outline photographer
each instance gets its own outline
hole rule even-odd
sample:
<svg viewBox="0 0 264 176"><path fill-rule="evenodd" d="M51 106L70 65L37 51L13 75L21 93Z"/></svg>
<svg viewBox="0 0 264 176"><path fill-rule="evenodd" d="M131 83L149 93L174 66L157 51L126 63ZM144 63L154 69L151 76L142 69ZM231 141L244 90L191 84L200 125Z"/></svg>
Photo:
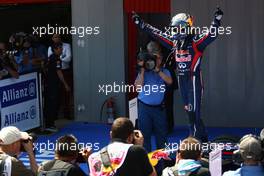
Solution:
<svg viewBox="0 0 264 176"><path fill-rule="evenodd" d="M26 132L22 132L17 128L13 126L8 126L10 127L4 127L0 132L0 159L4 166L0 172L1 176L4 172L8 175L17 176L29 176L36 175L38 168L33 151L33 145L31 139L31 137ZM20 160L17 159L21 152L22 145L28 155L30 163L30 166L31 170L27 169Z"/></svg>
<svg viewBox="0 0 264 176"><path fill-rule="evenodd" d="M261 162L263 158L263 147L261 143L261 140L256 136L249 134L250 135L246 135L240 140L239 147L239 154L240 154L243 161L240 168L235 171L229 171L224 173L223 176L263 176L264 174L264 169L261 165Z"/></svg>
<svg viewBox="0 0 264 176"><path fill-rule="evenodd" d="M94 153L89 157L89 161L90 175L93 176L101 175L130 176L156 176L156 170L152 167L150 163L146 152L142 146L144 139L140 131L134 129L132 122L127 118L117 118L113 123L110 134L111 139L111 143L107 146L102 149L98 152Z"/></svg>
<svg viewBox="0 0 264 176"><path fill-rule="evenodd" d="M31 38L25 34L21 35L21 36L17 34L18 36L15 37L12 42L16 43L11 45L15 45L14 49L13 47L15 54L15 59L18 65L18 72L21 73L25 73L32 72L33 70L33 50L31 46Z"/></svg>
<svg viewBox="0 0 264 176"><path fill-rule="evenodd" d="M78 142L76 138L72 135L65 135L58 138L56 145L55 155L55 159L50 161L45 162L41 164L38 175L41 176L57 175L72 176L84 176L86 175L81 169L78 164L78 160L79 152L82 156L86 163L90 154L90 150L86 149L80 152L78 148Z"/></svg>
<svg viewBox="0 0 264 176"><path fill-rule="evenodd" d="M174 107L174 93L175 89L178 89L178 83L175 71L175 60L172 54L173 53L168 54L167 58L165 58L166 54L164 55L162 51L163 48L162 48L158 42L154 41L150 41L147 45L147 49L148 53L156 55L157 57L161 57L162 59L162 67L166 68L170 73L171 77L173 81L171 85L167 86L166 87L166 91L164 97L164 102L166 109L166 113L168 124L168 131L169 133L173 131L174 125L174 115L173 111Z"/></svg>
<svg viewBox="0 0 264 176"><path fill-rule="evenodd" d="M12 55L8 53L7 54L6 47L5 43L1 42L0 43L0 79L1 79L6 76L12 76L12 77L17 79L19 76L18 72L17 71L17 65Z"/></svg>
<svg viewBox="0 0 264 176"><path fill-rule="evenodd" d="M196 139L192 137L188 137L181 142L177 153L175 166L172 167L168 167L163 170L162 176L209 176L211 175L208 169L202 166L201 162L202 144Z"/></svg>
<svg viewBox="0 0 264 176"><path fill-rule="evenodd" d="M140 68L137 78L135 81L135 85L138 89L138 87L143 87L142 91L139 92L138 97L138 124L139 130L141 130L145 139L144 142L144 147L149 153L151 150L151 135L153 131L156 138L156 145L158 149L164 148L167 140L167 124L166 113L163 101L166 89L166 85L172 84L172 79L170 73L167 69L161 67L162 58L158 55L155 55L147 53L140 54L137 63ZM150 91L147 92L145 87L150 86ZM154 68L149 68L154 65ZM153 60L156 62L153 64Z"/></svg>

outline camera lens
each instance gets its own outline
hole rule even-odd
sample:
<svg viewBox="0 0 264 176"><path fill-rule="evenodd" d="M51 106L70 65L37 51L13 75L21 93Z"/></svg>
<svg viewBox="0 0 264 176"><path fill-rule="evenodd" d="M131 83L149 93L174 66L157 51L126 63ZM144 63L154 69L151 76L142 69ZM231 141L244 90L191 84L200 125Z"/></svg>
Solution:
<svg viewBox="0 0 264 176"><path fill-rule="evenodd" d="M156 65L154 60L147 60L145 63L145 68L148 70L153 70L154 69Z"/></svg>

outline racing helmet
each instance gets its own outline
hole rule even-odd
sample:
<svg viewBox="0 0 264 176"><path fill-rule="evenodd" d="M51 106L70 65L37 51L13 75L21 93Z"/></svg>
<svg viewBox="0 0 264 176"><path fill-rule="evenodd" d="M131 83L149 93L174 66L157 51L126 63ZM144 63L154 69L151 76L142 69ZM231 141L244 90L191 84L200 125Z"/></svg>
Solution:
<svg viewBox="0 0 264 176"><path fill-rule="evenodd" d="M178 40L179 39L183 39L192 31L188 31L188 27L189 28L193 26L193 17L191 15L184 13L180 13L176 15L171 19L171 23L170 26L172 30L172 32L171 32L174 39Z"/></svg>

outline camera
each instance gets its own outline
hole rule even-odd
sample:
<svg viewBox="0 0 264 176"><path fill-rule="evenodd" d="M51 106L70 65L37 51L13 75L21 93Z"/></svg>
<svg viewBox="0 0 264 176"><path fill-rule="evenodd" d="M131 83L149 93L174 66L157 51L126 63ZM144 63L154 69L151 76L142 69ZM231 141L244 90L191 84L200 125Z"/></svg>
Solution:
<svg viewBox="0 0 264 176"><path fill-rule="evenodd" d="M13 51L17 51L21 50L22 46L23 48L23 43L24 35L14 34L10 37L9 45L10 43L10 49ZM19 53L15 53L15 56L19 55L17 54Z"/></svg>
<svg viewBox="0 0 264 176"><path fill-rule="evenodd" d="M30 35L23 33L15 33L17 34L13 34L10 38L10 47L11 51L15 51L14 54L14 56L18 56L22 53L21 52L24 54L28 54L29 53L29 49L33 40L33 37Z"/></svg>
<svg viewBox="0 0 264 176"><path fill-rule="evenodd" d="M13 70L17 71L17 64L12 54L7 53L3 50L0 50L0 64L1 68L8 67L9 67Z"/></svg>
<svg viewBox="0 0 264 176"><path fill-rule="evenodd" d="M155 55L147 53L148 52L139 52L138 56L137 58L138 62L142 61L144 62L143 66L147 71L151 71L155 69L156 65L156 61L157 57Z"/></svg>
<svg viewBox="0 0 264 176"><path fill-rule="evenodd" d="M82 157L82 153L78 152L78 156L77 157L76 162L81 163L86 163L87 162L83 156Z"/></svg>
<svg viewBox="0 0 264 176"><path fill-rule="evenodd" d="M25 140L22 140L21 142L21 146L20 151L22 152L26 152L25 147L24 149L23 143L27 143L31 141L33 144L37 139L37 138L36 134L32 133L30 133L29 136L29 138Z"/></svg>

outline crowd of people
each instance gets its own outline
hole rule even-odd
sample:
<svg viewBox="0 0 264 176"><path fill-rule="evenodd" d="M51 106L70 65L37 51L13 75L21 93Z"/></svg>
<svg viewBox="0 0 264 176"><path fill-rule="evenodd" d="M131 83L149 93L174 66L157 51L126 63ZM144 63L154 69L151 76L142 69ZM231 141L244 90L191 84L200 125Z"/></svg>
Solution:
<svg viewBox="0 0 264 176"><path fill-rule="evenodd" d="M176 154L176 159L173 166L165 167L159 172L153 164L146 150L143 146L144 138L140 130L135 130L133 124L128 118L121 117L116 119L113 123L109 134L111 139L108 145L93 153L91 149L87 148L78 148L78 141L76 137L70 134L63 135L56 140L55 155L54 159L49 161L45 161L38 166L34 155L32 138L27 132L23 132L14 126L4 127L0 132L0 174L4 174L10 176L30 176L35 175L44 176L83 176L88 175L79 166L79 156L88 164L89 168L88 173L92 176L155 176L159 175L166 176L210 176L211 174L207 166L202 163L202 143L197 139L190 136L184 139L180 144ZM237 170L224 172L223 176L264 176L263 156L264 128L259 136L247 135L243 136L238 144L239 148L238 153L242 160L241 166ZM22 151L27 152L30 163L30 168L26 167L20 159L19 161L19 156Z"/></svg>
<svg viewBox="0 0 264 176"><path fill-rule="evenodd" d="M47 53L45 45L41 44L38 40L36 36L30 35L22 32L18 32L20 33L13 34L9 37L9 41L8 43L0 42L1 44L1 58L1 77L2 79L9 76L16 78L25 73L36 71L40 69L42 64L47 60ZM16 74L13 73L15 72Z"/></svg>
<svg viewBox="0 0 264 176"><path fill-rule="evenodd" d="M71 103L72 99L72 68L71 64L72 60L71 48L70 44L63 42L60 35L54 34L51 39L51 43L49 47L41 43L36 36L27 34L22 32L20 32L10 36L8 43L0 42L0 79L11 78L18 79L22 75L27 73L36 72L42 73L44 89L44 108L45 126L47 130L56 131L55 122L58 116L58 111L59 107L63 107L61 109L63 117L68 118L72 118L72 107Z"/></svg>

